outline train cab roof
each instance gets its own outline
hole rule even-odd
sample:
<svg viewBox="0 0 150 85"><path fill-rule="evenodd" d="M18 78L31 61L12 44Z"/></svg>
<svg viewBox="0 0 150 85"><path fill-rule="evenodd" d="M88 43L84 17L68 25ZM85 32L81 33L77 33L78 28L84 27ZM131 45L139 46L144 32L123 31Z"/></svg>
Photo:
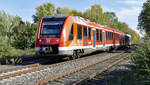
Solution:
<svg viewBox="0 0 150 85"><path fill-rule="evenodd" d="M68 15L64 15L58 14L56 15L51 15L45 16L42 18L67 18Z"/></svg>

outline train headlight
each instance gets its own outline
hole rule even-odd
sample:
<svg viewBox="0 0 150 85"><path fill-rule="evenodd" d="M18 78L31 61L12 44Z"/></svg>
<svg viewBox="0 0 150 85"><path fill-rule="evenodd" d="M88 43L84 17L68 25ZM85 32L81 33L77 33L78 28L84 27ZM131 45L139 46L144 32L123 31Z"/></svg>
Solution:
<svg viewBox="0 0 150 85"><path fill-rule="evenodd" d="M40 38L39 42L43 41L41 40Z"/></svg>
<svg viewBox="0 0 150 85"><path fill-rule="evenodd" d="M57 38L56 42L60 41L58 40Z"/></svg>

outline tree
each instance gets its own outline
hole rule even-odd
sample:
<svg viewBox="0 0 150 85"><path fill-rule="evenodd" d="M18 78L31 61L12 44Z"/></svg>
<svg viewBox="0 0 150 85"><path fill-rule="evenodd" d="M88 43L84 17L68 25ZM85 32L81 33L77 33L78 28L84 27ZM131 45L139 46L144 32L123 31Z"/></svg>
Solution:
<svg viewBox="0 0 150 85"><path fill-rule="evenodd" d="M91 6L91 8L86 10L86 11L83 16L84 18L89 19L89 20L97 23L100 24L102 23L102 18L103 14L102 13L102 9L100 5L94 4L96 5Z"/></svg>
<svg viewBox="0 0 150 85"><path fill-rule="evenodd" d="M143 30L147 33L148 32L150 32L150 0L148 0L143 4L143 8L138 18L138 28L139 30Z"/></svg>
<svg viewBox="0 0 150 85"><path fill-rule="evenodd" d="M82 15L82 13L77 11L78 10L73 10L66 7L63 8L59 7L56 9L56 14L62 14L66 15L79 16L81 17Z"/></svg>
<svg viewBox="0 0 150 85"><path fill-rule="evenodd" d="M55 14L55 6L51 3L46 3L42 5L39 5L36 9L36 13L37 14L33 15L33 19L35 23L39 22L41 18L41 17L49 15L51 15Z"/></svg>
<svg viewBox="0 0 150 85"><path fill-rule="evenodd" d="M59 7L56 9L56 13L59 14L63 14L63 10L62 12L63 9L60 7Z"/></svg>
<svg viewBox="0 0 150 85"><path fill-rule="evenodd" d="M17 16L12 16L8 14L7 14L3 11L4 12L0 12L0 28L1 32L0 30L0 36L4 37L4 39L8 41L10 45L13 41L12 36L13 36L13 32L14 28L15 28L20 24L21 20L21 18Z"/></svg>
<svg viewBox="0 0 150 85"><path fill-rule="evenodd" d="M58 15L59 14L70 15L71 15L71 9L70 9L66 7L65 6L64 8L58 7L56 11Z"/></svg>
<svg viewBox="0 0 150 85"><path fill-rule="evenodd" d="M72 16L78 16L82 17L83 16L82 12L78 12L77 10L72 10L71 13Z"/></svg>
<svg viewBox="0 0 150 85"><path fill-rule="evenodd" d="M114 22L115 20L118 21L118 18L114 12L106 12L103 14L107 13L106 14L110 21Z"/></svg>
<svg viewBox="0 0 150 85"><path fill-rule="evenodd" d="M16 17L10 15L5 13L4 11L0 11L0 31L1 29L0 34L0 57L5 56L10 56L11 54L11 50L14 48L10 45L13 43L12 35L13 37L13 32L14 28L18 26L20 22L20 18L16 16Z"/></svg>

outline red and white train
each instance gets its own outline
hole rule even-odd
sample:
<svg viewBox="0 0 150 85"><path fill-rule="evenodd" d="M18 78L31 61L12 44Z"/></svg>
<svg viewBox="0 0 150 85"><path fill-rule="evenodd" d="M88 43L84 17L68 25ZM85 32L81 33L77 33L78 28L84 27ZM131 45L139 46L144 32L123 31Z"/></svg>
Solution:
<svg viewBox="0 0 150 85"><path fill-rule="evenodd" d="M51 16L46 16L41 18L38 28L37 32L36 43L36 54L41 55L49 54L49 55L53 54L58 55L74 55L71 57L79 57L84 53L92 52L98 50L104 50L114 48L121 46L130 45L131 43L131 36L122 32L116 30L102 25L96 24L93 22L91 22L80 17L75 16L57 15L49 15Z"/></svg>

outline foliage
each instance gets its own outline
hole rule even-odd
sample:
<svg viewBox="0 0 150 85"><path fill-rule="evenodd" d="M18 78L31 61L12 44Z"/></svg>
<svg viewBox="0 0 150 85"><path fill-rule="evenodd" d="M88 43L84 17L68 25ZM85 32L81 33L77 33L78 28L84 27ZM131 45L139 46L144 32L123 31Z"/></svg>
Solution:
<svg viewBox="0 0 150 85"><path fill-rule="evenodd" d="M105 16L102 15L102 9L100 5L96 5L96 4L92 6L91 5L91 9L87 9L83 16L85 18L90 20L91 21L95 22L99 24L101 24L104 19Z"/></svg>
<svg viewBox="0 0 150 85"><path fill-rule="evenodd" d="M150 62L149 64L150 60L150 38L149 34L147 35L142 39L144 40L140 42L133 48L131 49L133 50L132 53L131 58L132 62L134 65L134 67L132 69L133 74L132 78L134 76L135 78L134 79L136 80L136 84L137 82L141 85L149 85L150 81Z"/></svg>
<svg viewBox="0 0 150 85"><path fill-rule="evenodd" d="M51 15L53 15L55 10L55 8L53 4L51 3L46 3L42 5L40 5L35 9L37 10L35 15L33 15L34 22L36 23L41 20L39 19L44 16Z"/></svg>
<svg viewBox="0 0 150 85"><path fill-rule="evenodd" d="M149 64L150 60L150 37L148 36L147 36L142 40L144 41L140 43L135 47L133 53L132 51L132 55L131 58L136 67L137 71L139 74L140 75L146 75L144 74L149 75L150 75L150 62Z"/></svg>
<svg viewBox="0 0 150 85"><path fill-rule="evenodd" d="M37 26L36 24L32 24L28 22L23 23L25 24L20 24L16 29L15 31L14 29L14 37L13 41L14 39L13 46L16 48L22 49L29 48L31 47L32 49L34 46L35 41L35 37ZM18 29L19 27L19 31Z"/></svg>
<svg viewBox="0 0 150 85"><path fill-rule="evenodd" d="M24 23L21 19L21 18L17 16L13 16L8 14L3 11L0 11L0 31L1 29L0 34L0 57L4 57L13 56L14 54L14 50L20 49L24 49L34 47L35 37L37 25L36 24L32 24L28 22L26 22Z"/></svg>
<svg viewBox="0 0 150 85"><path fill-rule="evenodd" d="M0 12L0 28L1 32L0 30L0 35L7 39L11 44L12 42L12 37L14 28L19 25L19 24L21 20L20 18L16 16L17 17L10 16L12 15L7 14L4 12Z"/></svg>
<svg viewBox="0 0 150 85"><path fill-rule="evenodd" d="M150 23L149 25L150 21L150 0L146 0L148 1L143 4L143 9L140 14L138 18L138 23L139 21L138 25L138 29L143 30L146 32L146 33L150 31L149 26L150 28Z"/></svg>
<svg viewBox="0 0 150 85"><path fill-rule="evenodd" d="M6 56L11 56L11 51L13 48L12 47L8 42L8 40L4 39L1 35L0 37L0 42L1 40L0 45L0 58Z"/></svg>
<svg viewBox="0 0 150 85"><path fill-rule="evenodd" d="M0 34L0 57L5 56L11 56L11 51L13 48L11 45L12 42L13 44L12 34L13 36L13 29L19 24L20 20L20 18L18 17L14 17L8 14L7 14L3 11L1 12L0 10L0 31L1 29Z"/></svg>
<svg viewBox="0 0 150 85"><path fill-rule="evenodd" d="M78 16L82 16L82 13L77 11L78 10L73 10L66 7L63 8L59 7L56 9L56 14L62 14L67 15Z"/></svg>

